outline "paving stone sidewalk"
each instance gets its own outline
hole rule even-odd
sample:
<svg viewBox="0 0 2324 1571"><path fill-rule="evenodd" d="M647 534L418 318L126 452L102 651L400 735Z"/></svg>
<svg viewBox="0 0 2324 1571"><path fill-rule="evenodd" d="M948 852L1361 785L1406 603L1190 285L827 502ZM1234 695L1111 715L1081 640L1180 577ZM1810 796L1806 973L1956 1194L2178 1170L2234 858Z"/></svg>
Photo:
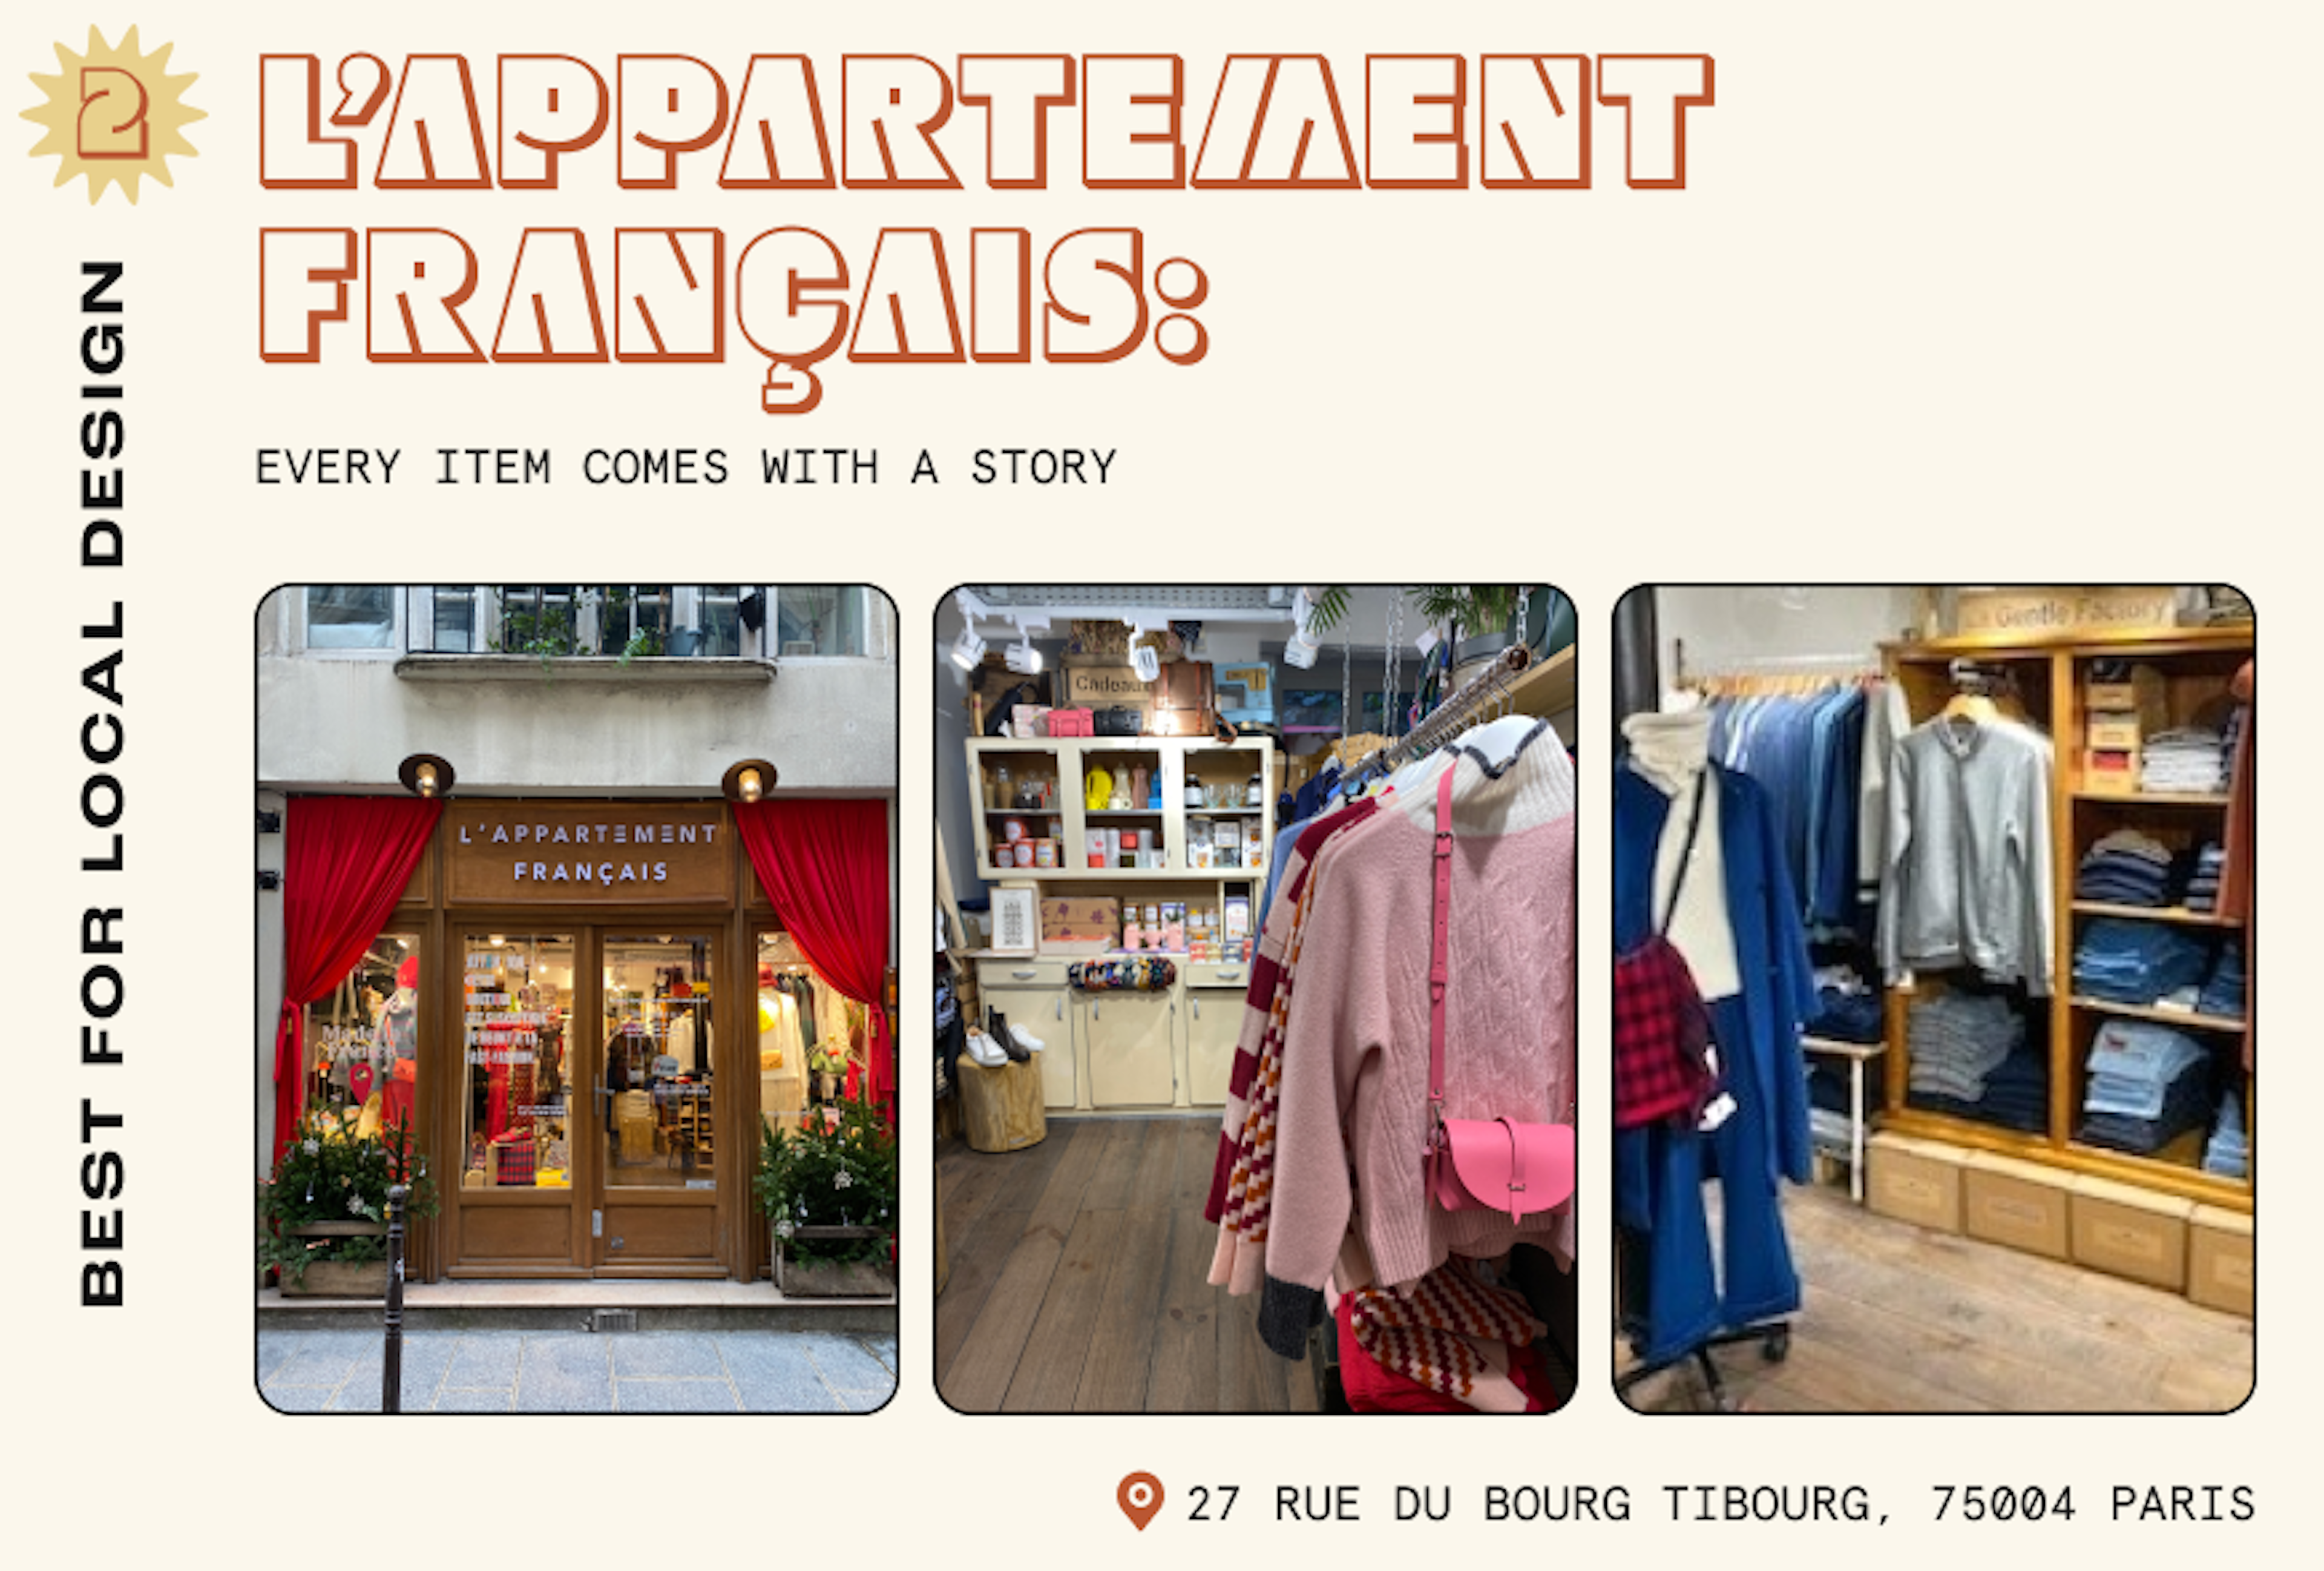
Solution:
<svg viewBox="0 0 2324 1571"><path fill-rule="evenodd" d="M897 1383L895 1336L792 1330L622 1332L406 1331L401 1350L402 1412L656 1413L810 1413L872 1411L889 1401ZM257 1335L257 1386L263 1399L283 1413L381 1411L383 1345L380 1330L262 1329Z"/></svg>

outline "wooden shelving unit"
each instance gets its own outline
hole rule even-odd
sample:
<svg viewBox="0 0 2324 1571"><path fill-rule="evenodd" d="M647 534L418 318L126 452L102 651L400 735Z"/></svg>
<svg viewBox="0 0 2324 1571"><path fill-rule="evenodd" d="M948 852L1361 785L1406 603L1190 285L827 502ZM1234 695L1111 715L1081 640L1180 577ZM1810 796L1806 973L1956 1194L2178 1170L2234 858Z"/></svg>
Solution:
<svg viewBox="0 0 2324 1571"><path fill-rule="evenodd" d="M2177 848L2225 838L2229 798L2225 793L2142 792L2092 789L2086 782L2084 688L2093 661L2124 658L2161 670L2169 725L2214 719L2227 702L2228 683L2254 649L2253 630L2246 626L2002 642L1986 636L1886 645L1884 661L1916 725L1939 712L1951 693L1949 664L1963 657L2007 667L2032 720L2052 738L2056 754L2050 806L2054 907L2053 995L2034 1003L2045 1012L2049 1033L2049 1126L2041 1133L2024 1132L1909 1104L1907 1022L1914 991L1893 987L1888 995L1887 1040L1894 1066L1888 1076L1883 1127L2096 1176L2245 1213L2255 1208L2254 1182L2207 1173L2200 1167L2202 1140L2180 1140L2152 1156L2082 1144L2076 1137L2086 1086L2085 1062L2094 1031L2108 1017L2166 1023L2210 1046L2220 1065L2219 1084L2239 1075L2246 1130L2256 1161L2256 1079L2242 1067L2238 1050L2247 1021L2076 995L2071 989L2073 953L2086 922L2101 918L2172 925L2223 942L2240 936L2241 923L2232 917L2172 908L2145 908L2071 899L2079 861L2092 843L2116 828L2135 827ZM1944 973L1916 978L1919 988L1943 988Z"/></svg>

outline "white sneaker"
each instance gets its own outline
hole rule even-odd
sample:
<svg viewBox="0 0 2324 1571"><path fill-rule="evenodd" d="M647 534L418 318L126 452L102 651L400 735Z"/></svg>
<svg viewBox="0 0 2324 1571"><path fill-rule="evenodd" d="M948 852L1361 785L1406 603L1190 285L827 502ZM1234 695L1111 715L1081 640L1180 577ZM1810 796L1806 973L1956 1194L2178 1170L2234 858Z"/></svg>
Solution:
<svg viewBox="0 0 2324 1571"><path fill-rule="evenodd" d="M1045 1043L1020 1025L1011 1023L1009 1028L1010 1034L1019 1045L1030 1052L1038 1053L1044 1050Z"/></svg>
<svg viewBox="0 0 2324 1571"><path fill-rule="evenodd" d="M968 1054L975 1063L983 1067L994 1068L1005 1066L1010 1060L1005 1051L981 1030L970 1029L966 1038Z"/></svg>

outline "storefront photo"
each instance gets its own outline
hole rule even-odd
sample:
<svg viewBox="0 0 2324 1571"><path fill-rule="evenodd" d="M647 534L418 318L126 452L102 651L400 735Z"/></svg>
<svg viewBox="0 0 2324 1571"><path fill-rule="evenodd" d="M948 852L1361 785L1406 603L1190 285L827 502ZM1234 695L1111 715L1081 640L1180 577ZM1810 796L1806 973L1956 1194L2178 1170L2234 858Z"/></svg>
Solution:
<svg viewBox="0 0 2324 1571"><path fill-rule="evenodd" d="M387 1189L406 1188L405 1307L416 1323L551 1326L814 1326L872 1349L809 1406L865 1407L892 1389L897 1240L893 851L896 829L894 616L883 596L858 586L298 586L275 591L258 608L258 1217L261 1324L377 1326L387 1281ZM624 1382L616 1359L606 1394L614 1407L720 1393ZM763 1406L728 1374L740 1407ZM456 1385L445 1400L494 1397Z"/></svg>
<svg viewBox="0 0 2324 1571"><path fill-rule="evenodd" d="M935 1383L959 1412L1551 1411L1574 1386L1575 1185L1574 611L1555 587L1533 586L963 586L934 615L936 980L927 1058L905 1058L936 1086L935 1149Z"/></svg>
<svg viewBox="0 0 2324 1571"><path fill-rule="evenodd" d="M2257 1096L2254 915L2256 622L2249 600L2228 586L1653 586L1633 589L1615 611L1613 1130L1618 1391L1641 1411L2225 1412L2252 1391Z"/></svg>

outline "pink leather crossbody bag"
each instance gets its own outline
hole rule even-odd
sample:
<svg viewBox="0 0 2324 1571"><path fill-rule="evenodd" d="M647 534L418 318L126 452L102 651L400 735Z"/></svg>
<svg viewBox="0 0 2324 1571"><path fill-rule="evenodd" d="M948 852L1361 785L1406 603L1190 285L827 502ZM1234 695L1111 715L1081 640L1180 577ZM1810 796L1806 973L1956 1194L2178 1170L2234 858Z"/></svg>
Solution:
<svg viewBox="0 0 2324 1571"><path fill-rule="evenodd" d="M1556 1206L1572 1195L1576 1174L1575 1131L1571 1124L1520 1122L1504 1117L1487 1120L1446 1119L1443 1115L1445 1077L1445 1011L1452 846L1452 790L1454 769L1447 768L1437 784L1430 984L1429 1132L1424 1155L1425 1188L1437 1205L1449 1211L1485 1209L1507 1212L1514 1223Z"/></svg>

